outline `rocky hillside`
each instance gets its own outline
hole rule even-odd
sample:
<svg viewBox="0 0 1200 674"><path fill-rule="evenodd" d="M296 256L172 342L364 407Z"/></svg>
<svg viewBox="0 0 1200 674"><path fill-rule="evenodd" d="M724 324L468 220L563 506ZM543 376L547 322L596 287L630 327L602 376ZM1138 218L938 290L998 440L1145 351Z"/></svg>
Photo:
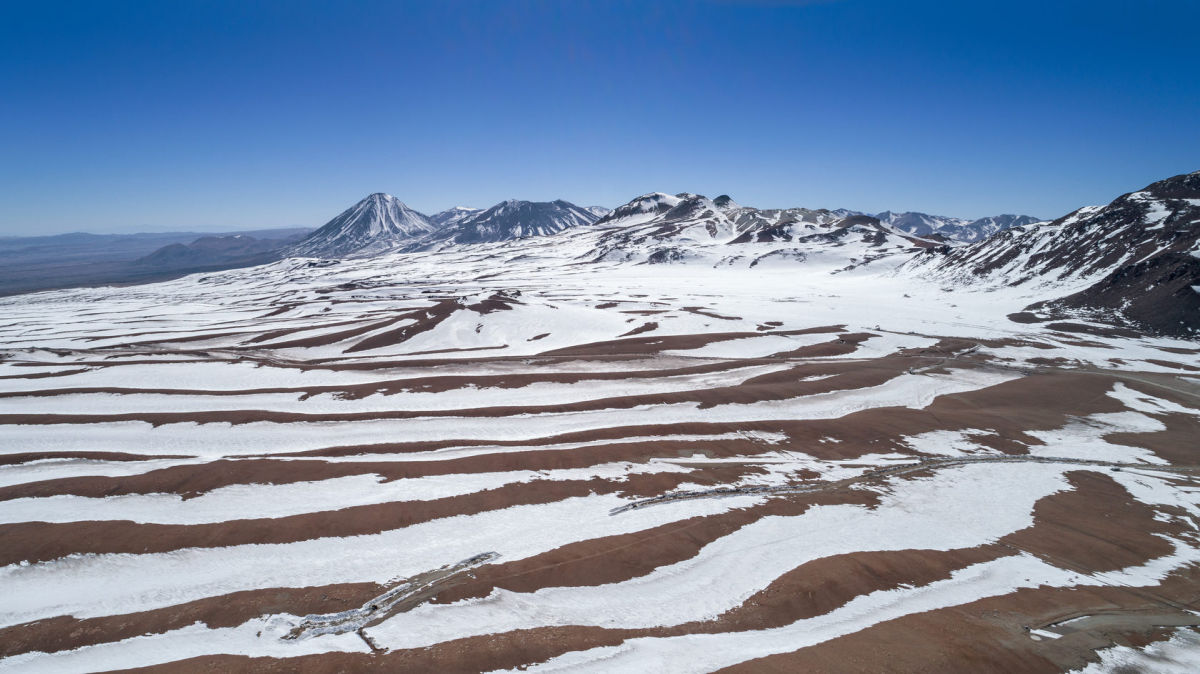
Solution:
<svg viewBox="0 0 1200 674"><path fill-rule="evenodd" d="M1141 328L1168 335L1190 336L1200 332L1200 298L1195 289L1200 283L1200 171L1156 182L1141 190L1118 197L1108 205L1082 208L1052 222L1008 229L978 244L956 249L945 247L931 250L905 266L910 270L935 275L947 281L968 284L984 283L1041 288L1050 297L1030 307L1054 314L1069 311L1108 315Z"/></svg>

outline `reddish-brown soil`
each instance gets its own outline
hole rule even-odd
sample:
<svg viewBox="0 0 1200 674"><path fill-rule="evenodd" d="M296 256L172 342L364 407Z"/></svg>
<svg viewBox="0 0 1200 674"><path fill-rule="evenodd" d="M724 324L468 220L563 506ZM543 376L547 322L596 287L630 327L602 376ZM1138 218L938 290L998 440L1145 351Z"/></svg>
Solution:
<svg viewBox="0 0 1200 674"><path fill-rule="evenodd" d="M0 564L54 560L75 553L145 553L374 534L442 518L597 494L647 498L683 489L725 486L763 472L754 457L786 451L834 461L892 452L921 458L903 439L931 431L963 431L980 446L1019 456L1041 442L1029 431L1057 429L1090 415L1126 409L1110 392L1118 381L1141 393L1195 408L1183 375L1042 368L989 388L938 397L925 409L874 408L832 419L620 425L523 441L453 440L453 417L493 418L546 413L574 413L687 403L702 409L871 388L911 372L1000 367L999 361L973 352L976 341L942 337L935 345L880 358L820 360L854 353L876 333L846 333L841 325L771 334L830 333L830 340L759 359L651 360L664 350L697 348L722 340L761 336L762 332L637 337L658 324L647 322L620 339L550 351L525 359L478 357L465 362L494 364L503 373L480 376L437 373L455 360L278 364L274 367L349 369L393 368L421 376L348 386L255 390L353 398L410 391L443 392L469 387L517 388L540 382L578 383L712 373L782 361L783 369L722 387L529 406L514 405L435 412L404 410L357 414L293 414L247 409L197 413L0 415L2 425L138 420L151 423L346 422L383 418L444 417L450 431L439 441L329 447L281 457L259 456L172 467L129 476L95 476L36 481L0 488L0 500L68 494L90 497L161 493L191 497L232 485L290 483L372 473L385 481L447 474L587 468L602 463L684 457L739 458L729 463L685 462L693 472L628 475L625 479L534 480L451 498L349 507L278 518L256 517L200 525L157 525L120 521L0 524ZM767 629L826 614L867 593L935 583L970 565L1025 553L1065 569L1089 575L1134 566L1171 553L1173 540L1194 540L1193 526L1182 509L1140 503L1104 468L1092 466L1066 472L1069 489L1044 497L1033 508L1034 525L980 546L955 550L867 550L798 563L741 604L713 619L652 628L618 629L567 625L469 637L424 648L371 654L333 653L289 659L206 656L149 668L164 671L478 671L534 664L574 650L615 645L632 638ZM739 671L1060 671L1082 665L1110 643L1142 645L1165 635L1148 616L1200 606L1200 570L1191 566L1153 587L1034 588L890 620L824 643L740 664ZM487 597L496 589L528 594L547 587L594 586L627 581L694 557L706 546L766 516L796 516L813 507L838 504L878 507L878 479L865 487L773 496L753 505L626 534L583 540L522 559L497 559L434 591L428 602L442 604ZM211 627L236 626L261 615L335 612L358 607L383 589L363 583L309 588L268 588L209 598L145 612L79 620L63 615L0 629L0 657L35 650L56 651L173 630L199 621ZM411 314L363 316L344 331L306 339L291 327L259 334L253 344L313 346L367 337L351 347L364 350L401 343L463 310L484 314L509 309L517 300L497 294L468 308L449 298ZM1107 441L1146 449L1180 467L1200 464L1194 448L1200 422L1192 413L1152 413L1166 428L1148 433L1111 433ZM448 460L325 462L322 457L426 452L453 446L515 449ZM121 452L57 452L40 450L0 456L0 466L54 458L134 462L150 458ZM1119 618L1052 640L1034 641L1024 629L1092 613ZM591 372L571 365L594 357L627 364L633 371ZM46 377L43 391L2 393L0 397L65 395ZM1164 479L1190 489L1197 478L1183 469ZM663 435L730 435L718 440L659 440ZM161 391L169 394L229 396L231 402L244 392ZM570 449L545 449L546 445L612 441ZM75 393L129 393L127 389L71 389ZM736 320L695 307L682 308L708 318ZM753 431L784 437L766 442ZM201 336L159 341L184 344ZM1050 343L1019 342L1049 350ZM418 322L390 329L408 317ZM1018 342L992 339L992 347Z"/></svg>
<svg viewBox="0 0 1200 674"><path fill-rule="evenodd" d="M1075 471L1067 474L1073 490L1051 495L1040 500L1034 510L1036 526L1003 537L1000 542L1039 557L1050 564L1091 574L1144 564L1151 559L1171 554L1173 547L1163 536L1178 537L1189 530L1181 524L1168 524L1155 518L1156 510L1135 500L1123 487L1105 474L1092 471Z"/></svg>

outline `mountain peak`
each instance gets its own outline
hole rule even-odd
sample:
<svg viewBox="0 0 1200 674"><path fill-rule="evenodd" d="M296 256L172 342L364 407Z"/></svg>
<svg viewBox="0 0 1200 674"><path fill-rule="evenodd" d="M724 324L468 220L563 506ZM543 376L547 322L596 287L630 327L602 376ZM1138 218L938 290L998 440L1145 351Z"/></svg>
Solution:
<svg viewBox="0 0 1200 674"><path fill-rule="evenodd" d="M742 208L740 204L736 202L727 194L723 194L713 199L713 203L715 206L723 211L730 211Z"/></svg>
<svg viewBox="0 0 1200 674"><path fill-rule="evenodd" d="M639 196L604 215L598 222L605 224L619 222L626 224L635 221L645 220L666 212L681 203L682 199L662 192L651 192Z"/></svg>
<svg viewBox="0 0 1200 674"><path fill-rule="evenodd" d="M289 251L289 255L319 257L341 257L378 254L398 247L408 241L433 231L437 227L424 215L411 209L400 200L389 194L378 192L369 195L308 236Z"/></svg>
<svg viewBox="0 0 1200 674"><path fill-rule="evenodd" d="M599 218L598 214L563 200L548 202L536 202L508 199L487 209L469 212L463 216L444 220L445 224L435 234L418 244L422 246L448 244L468 244L509 240L530 236L550 235L571 227L593 223ZM444 212L434 216L435 223L443 218Z"/></svg>
<svg viewBox="0 0 1200 674"><path fill-rule="evenodd" d="M1200 198L1200 171L1178 175L1152 183L1139 192L1148 193L1159 199L1193 199Z"/></svg>

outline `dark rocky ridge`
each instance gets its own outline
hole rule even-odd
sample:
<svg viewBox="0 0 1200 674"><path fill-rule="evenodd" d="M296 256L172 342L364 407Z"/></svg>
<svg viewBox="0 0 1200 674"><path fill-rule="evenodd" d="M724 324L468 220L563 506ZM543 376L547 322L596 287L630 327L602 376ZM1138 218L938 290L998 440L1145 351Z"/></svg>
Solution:
<svg viewBox="0 0 1200 674"><path fill-rule="evenodd" d="M1121 196L1104 207L1085 207L1047 224L1008 229L980 243L957 249L937 249L915 261L912 266L946 278L967 282L993 281L1007 285L1045 285L1052 296L1055 286L1074 289L1069 295L1036 303L1030 309L1089 312L1128 322L1151 333L1188 338L1200 334L1200 301L1194 288L1200 281L1200 172L1175 176Z"/></svg>
<svg viewBox="0 0 1200 674"><path fill-rule="evenodd" d="M1040 303L1029 308L1055 313L1061 309L1096 310L1109 314L1120 314L1135 325L1159 334L1181 337L1193 337L1200 333L1200 294L1193 288L1200 287L1200 259L1188 254L1169 252L1143 261L1121 267L1093 286L1058 300Z"/></svg>

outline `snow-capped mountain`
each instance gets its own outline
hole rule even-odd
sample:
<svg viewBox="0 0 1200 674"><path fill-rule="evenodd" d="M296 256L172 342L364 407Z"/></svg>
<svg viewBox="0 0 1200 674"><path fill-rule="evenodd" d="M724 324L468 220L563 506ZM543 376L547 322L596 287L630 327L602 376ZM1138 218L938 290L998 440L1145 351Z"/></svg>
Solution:
<svg viewBox="0 0 1200 674"><path fill-rule="evenodd" d="M482 211L483 209L459 206L456 206L451 208L437 213L429 217L430 221L439 228L443 228L457 223Z"/></svg>
<svg viewBox="0 0 1200 674"><path fill-rule="evenodd" d="M391 195L377 192L365 198L284 252L285 256L334 258L343 257L366 257L397 251L421 251L453 245L503 241L525 237L550 235L575 226L591 224L609 210L602 207L583 208L562 200L539 202L508 200L485 210L459 206L428 216L412 209Z"/></svg>
<svg viewBox="0 0 1200 674"><path fill-rule="evenodd" d="M594 224L606 233L592 247L592 259L674 261L691 256L679 246L767 242L813 244L819 240L839 247L859 233L869 245L884 250L924 247L949 242L972 241L1012 225L1034 221L1027 216L999 216L972 221L913 213L881 213L879 219L846 209L760 209L743 206L725 194L713 199L693 193L668 194L656 192L642 195L613 210L600 206L580 207L565 201L539 202L508 200L485 210L459 206L428 216L411 209L394 197L380 193L370 195L285 252L288 256L339 257L362 257L400 251L411 252L556 234L578 226Z"/></svg>
<svg viewBox="0 0 1200 674"><path fill-rule="evenodd" d="M875 219L852 211L796 208L763 210L742 206L726 194L710 200L703 195L650 193L638 197L598 221L595 227L606 230L588 256L596 260L659 263L706 259L721 265L756 265L778 261L805 261L847 269L920 247L935 246L939 243L910 236Z"/></svg>
<svg viewBox="0 0 1200 674"><path fill-rule="evenodd" d="M1200 285L1200 171L1170 178L1117 198L1106 206L1087 206L1051 222L1010 228L976 244L960 248L932 250L907 264L906 268L962 283L983 283L1044 289L1051 298L1032 307L1049 310L1073 308L1117 313L1139 325L1165 334L1190 335L1200 330L1200 296L1194 288Z"/></svg>
<svg viewBox="0 0 1200 674"><path fill-rule="evenodd" d="M1032 224L1040 220L1032 216L1006 214L972 220L927 214L918 212L899 212L883 211L875 216L882 222L908 234L924 237L937 234L953 241L971 243L983 240L998 232L1012 227Z"/></svg>
<svg viewBox="0 0 1200 674"><path fill-rule="evenodd" d="M365 198L333 219L287 251L287 256L328 257L369 256L393 250L412 240L435 231L436 225L426 216L412 209L391 195L376 192Z"/></svg>
<svg viewBox="0 0 1200 674"><path fill-rule="evenodd" d="M640 196L621 206L612 210L600 219L597 224L619 224L630 225L639 224L666 212L681 202L682 198L659 192L655 192Z"/></svg>
<svg viewBox="0 0 1200 674"><path fill-rule="evenodd" d="M448 219L445 225L436 231L408 244L406 250L422 250L449 245L494 242L537 236L551 235L576 226L593 224L599 216L589 210L562 200L547 202L535 202L516 200L506 200L490 208L465 215L457 219Z"/></svg>
<svg viewBox="0 0 1200 674"><path fill-rule="evenodd" d="M614 210L595 224L606 230L588 256L596 260L666 262L677 261L690 256L685 248L729 242L737 234L737 226L713 201L701 195L683 193L673 196L662 193L650 193L638 197Z"/></svg>

